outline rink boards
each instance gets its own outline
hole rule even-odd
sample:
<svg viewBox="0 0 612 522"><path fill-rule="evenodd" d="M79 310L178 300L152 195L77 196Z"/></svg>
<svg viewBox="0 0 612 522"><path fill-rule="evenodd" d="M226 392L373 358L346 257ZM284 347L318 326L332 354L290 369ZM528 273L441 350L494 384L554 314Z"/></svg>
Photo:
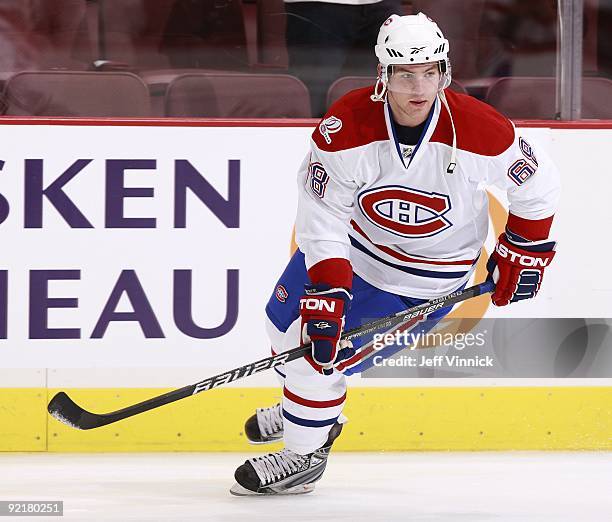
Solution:
<svg viewBox="0 0 612 522"><path fill-rule="evenodd" d="M612 386L539 386L503 387L451 386L453 387L350 388L345 412L350 420L334 448L344 451L492 450L522 449L527 450L612 450L612 416L609 411L612 400ZM2 389L0 400L3 406L0 412L0 450L5 451L68 451L72 452L127 451L250 451L242 430L243 421L258 407L275 403L279 394L276 388L235 388L215 390L207 396L198 396L112 425L89 431L78 431L63 425L46 415L47 400L58 390L40 388ZM170 390L158 389L68 389L71 396L80 404L100 412L112 411Z"/></svg>
<svg viewBox="0 0 612 522"><path fill-rule="evenodd" d="M242 387L216 390L99 430L78 433L47 417L45 405L56 390L66 389L86 408L104 413L266 356L268 348L262 324L262 310L292 249L292 225L295 212L295 172L306 153L314 122L271 122L6 120L0 129L4 149L0 158L0 220L5 246L0 273L0 450L69 451L246 450L241 421L257 406L269 405L280 396L273 375L256 376L241 383ZM612 449L612 378L571 379L352 379L346 413L353 418L337 447L346 450L495 449ZM612 137L609 124L554 125L520 127L524 136L539 143L554 157L563 177L564 193L552 234L559 242L559 253L537 300L493 310L484 297L456 309L455 316L473 317L612 318L612 274L602 269L609 242L602 240L612 220L609 199L612 189L607 156ZM491 231L484 249L489 252L505 219L505 195L492 188ZM486 255L482 256L477 278L482 276Z"/></svg>

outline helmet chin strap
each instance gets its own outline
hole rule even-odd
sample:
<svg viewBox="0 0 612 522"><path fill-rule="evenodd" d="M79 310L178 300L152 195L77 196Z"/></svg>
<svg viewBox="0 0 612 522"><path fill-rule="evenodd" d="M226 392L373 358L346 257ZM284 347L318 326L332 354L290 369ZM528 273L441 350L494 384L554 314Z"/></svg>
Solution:
<svg viewBox="0 0 612 522"><path fill-rule="evenodd" d="M379 63L378 68L378 75L376 83L374 89L374 93L370 97L372 101L377 102L384 102L386 98L385 96L387 92L387 86L388 78L386 70L385 71Z"/></svg>
<svg viewBox="0 0 612 522"><path fill-rule="evenodd" d="M384 102L386 97L387 88L386 84L380 76L377 79L374 90L374 92L370 97L371 100L375 102Z"/></svg>

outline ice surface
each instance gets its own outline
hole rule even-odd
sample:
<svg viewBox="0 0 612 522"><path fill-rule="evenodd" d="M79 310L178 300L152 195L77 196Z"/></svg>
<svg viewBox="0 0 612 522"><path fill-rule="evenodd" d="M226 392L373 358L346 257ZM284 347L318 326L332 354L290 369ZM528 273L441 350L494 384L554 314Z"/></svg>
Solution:
<svg viewBox="0 0 612 522"><path fill-rule="evenodd" d="M326 521L499 522L538 521L555 522L612 521L612 453L598 452L561 453L522 452L506 453L332 453L326 473L313 493L301 496L256 498L231 496L228 491L233 483L233 470L248 457L258 453L256 447L251 454L168 453L164 454L0 454L0 500L64 500L63 519L22 517L15 520L136 521L199 521L245 522Z"/></svg>

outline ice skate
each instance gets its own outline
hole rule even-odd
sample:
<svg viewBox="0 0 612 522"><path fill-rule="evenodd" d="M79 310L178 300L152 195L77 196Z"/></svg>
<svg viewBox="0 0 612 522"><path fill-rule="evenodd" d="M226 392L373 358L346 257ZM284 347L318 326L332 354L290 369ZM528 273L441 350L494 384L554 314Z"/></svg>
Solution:
<svg viewBox="0 0 612 522"><path fill-rule="evenodd" d="M251 444L266 444L276 442L282 440L283 436L283 427L282 408L280 403L272 407L266 408L258 408L255 414L250 417L245 423L244 431L247 438Z"/></svg>
<svg viewBox="0 0 612 522"><path fill-rule="evenodd" d="M331 429L327 440L322 447L307 455L300 455L288 449L284 449L278 452L250 459L236 469L235 476L237 483L230 489L230 493L239 496L304 494L314 490L315 482L319 480L324 472L333 441L341 434L342 424L336 423Z"/></svg>

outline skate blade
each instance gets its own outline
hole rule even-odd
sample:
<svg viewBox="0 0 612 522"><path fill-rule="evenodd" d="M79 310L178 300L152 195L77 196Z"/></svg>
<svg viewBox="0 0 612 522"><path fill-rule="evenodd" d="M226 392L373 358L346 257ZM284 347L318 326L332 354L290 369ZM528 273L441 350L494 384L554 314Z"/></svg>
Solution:
<svg viewBox="0 0 612 522"><path fill-rule="evenodd" d="M247 489L236 483L230 490L230 494L237 496L261 496L294 495L309 493L315 489L315 483L303 484L279 491L255 492Z"/></svg>
<svg viewBox="0 0 612 522"><path fill-rule="evenodd" d="M249 444L252 445L263 445L277 443L282 442L283 438L284 437L278 437L280 438L271 439L263 441L252 441L254 440L247 439Z"/></svg>

